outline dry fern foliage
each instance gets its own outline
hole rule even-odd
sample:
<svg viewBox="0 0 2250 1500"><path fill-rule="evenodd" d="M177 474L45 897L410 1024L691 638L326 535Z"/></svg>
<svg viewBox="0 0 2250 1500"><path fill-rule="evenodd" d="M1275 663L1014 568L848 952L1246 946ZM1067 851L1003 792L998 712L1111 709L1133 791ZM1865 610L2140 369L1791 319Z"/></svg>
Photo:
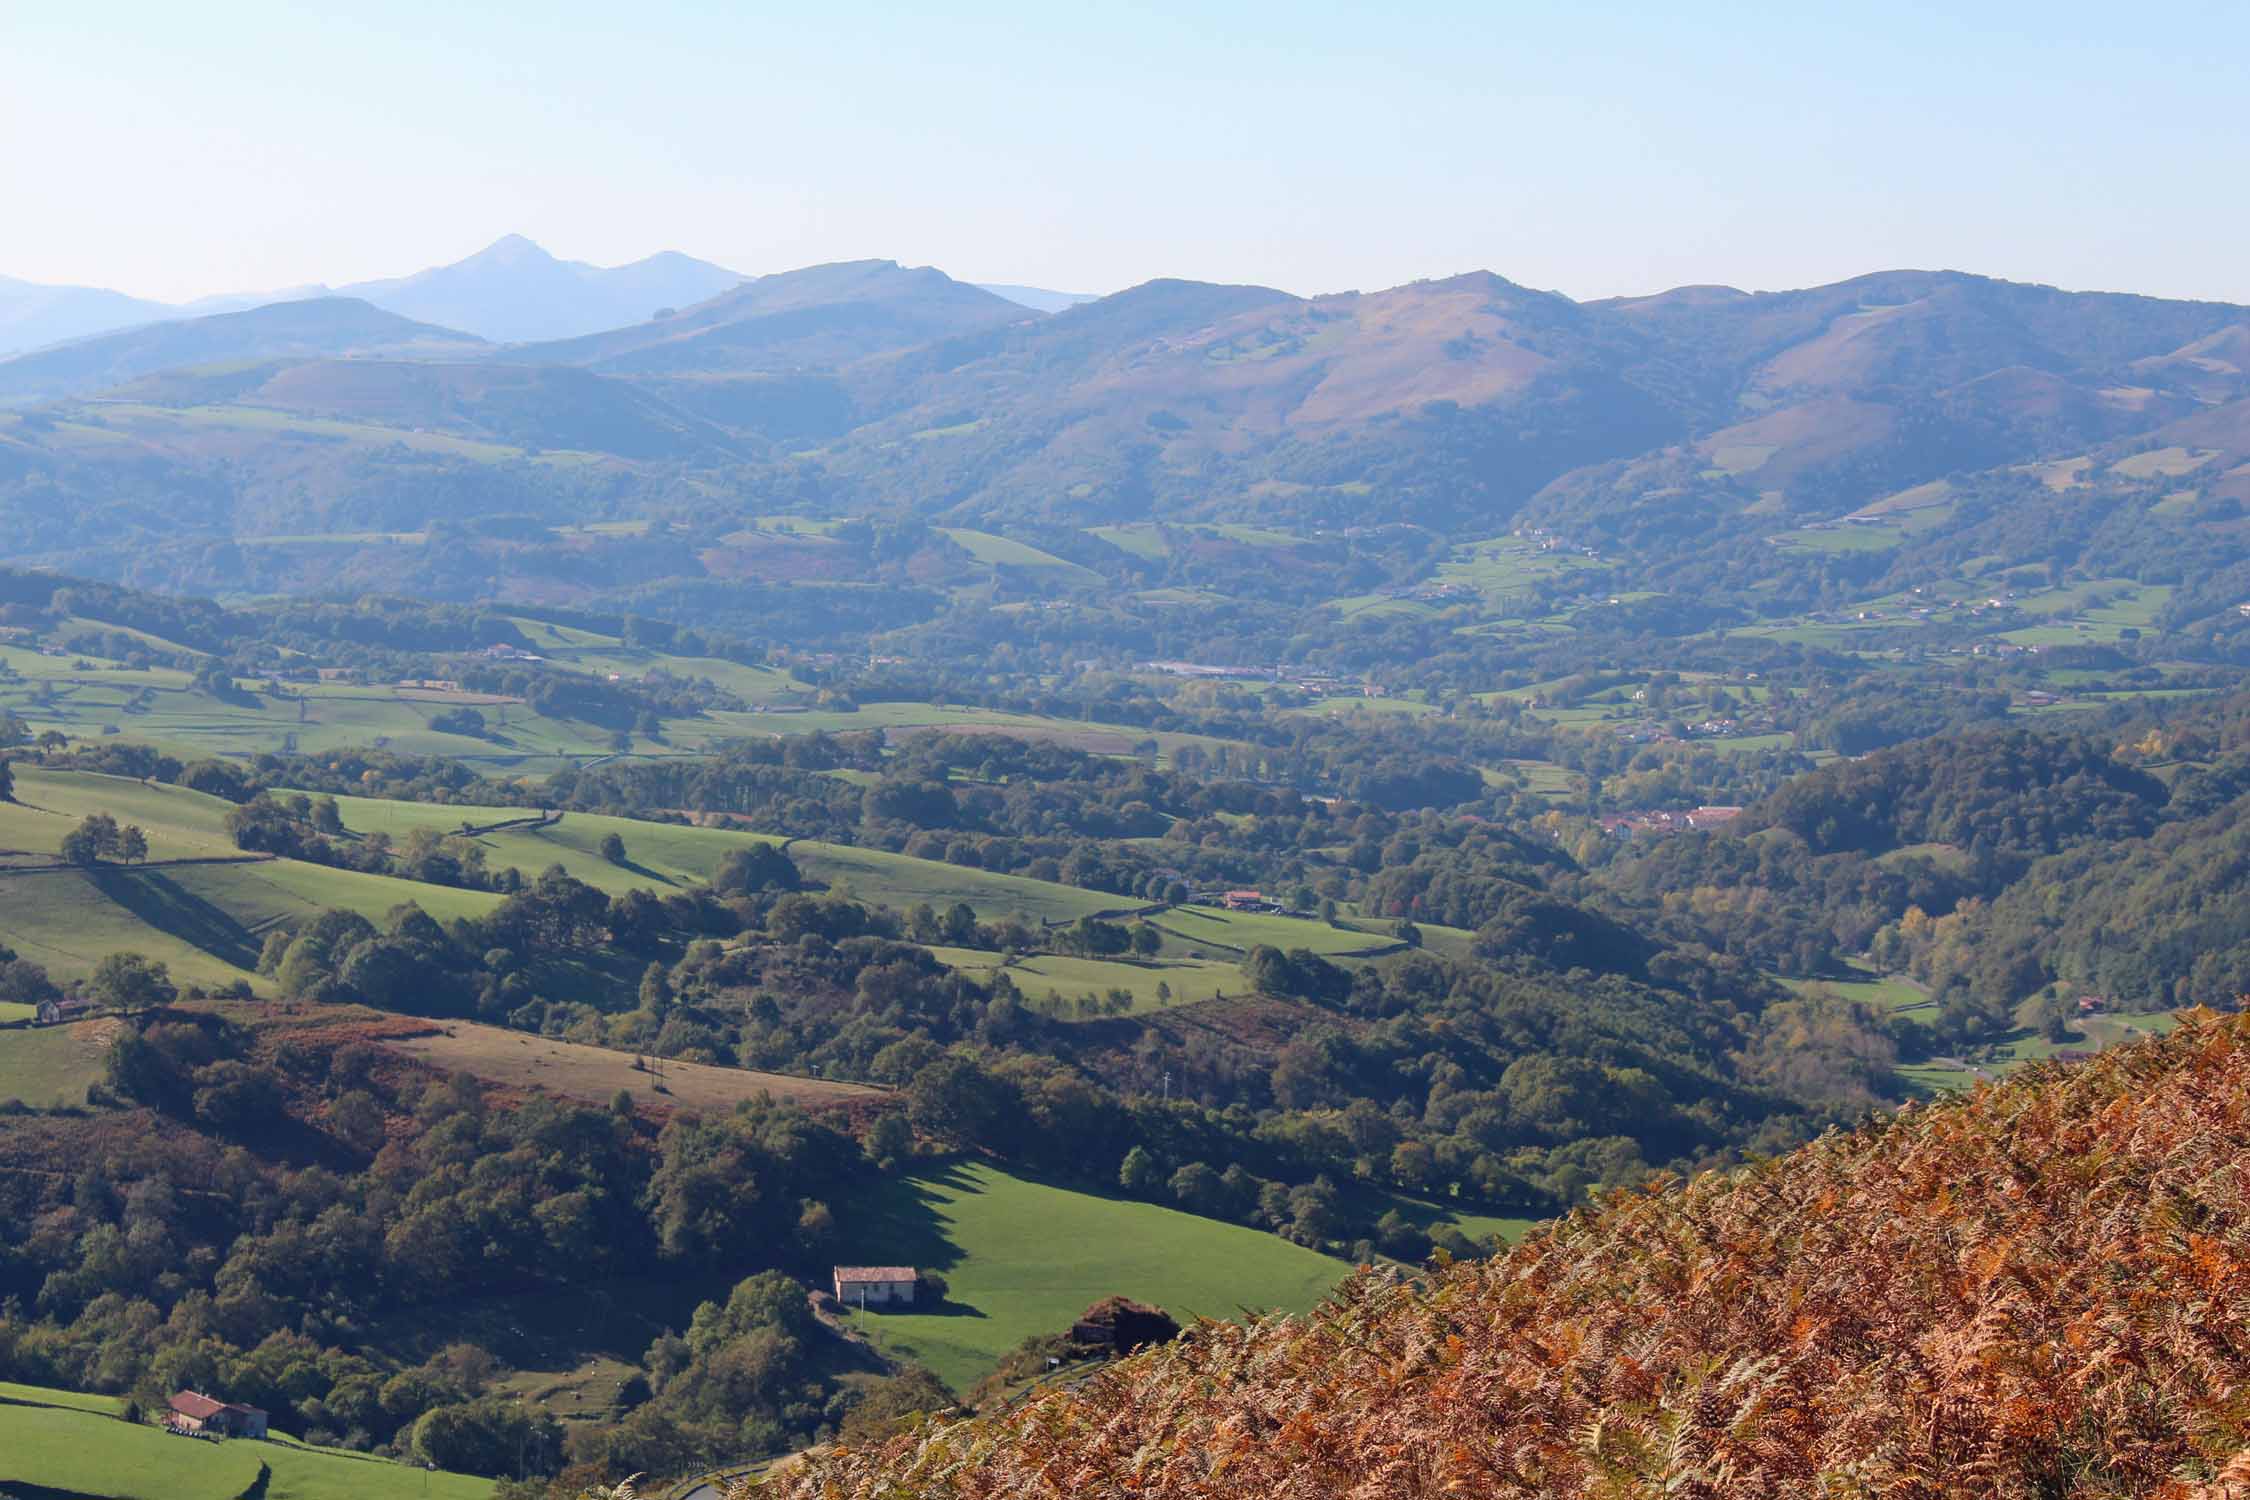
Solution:
<svg viewBox="0 0 2250 1500"><path fill-rule="evenodd" d="M1313 1316L1200 1327L1187 1338L993 1420L932 1427L871 1449L822 1453L770 1484L767 1492L820 1500L1257 1496L1264 1500L1408 1500L1412 1497L2094 1497L2250 1500L2250 1022L2197 1014L2169 1036L1821 1140L1784 1159L1610 1202L1559 1222L1495 1262L1451 1266L1418 1288L1363 1273Z"/></svg>

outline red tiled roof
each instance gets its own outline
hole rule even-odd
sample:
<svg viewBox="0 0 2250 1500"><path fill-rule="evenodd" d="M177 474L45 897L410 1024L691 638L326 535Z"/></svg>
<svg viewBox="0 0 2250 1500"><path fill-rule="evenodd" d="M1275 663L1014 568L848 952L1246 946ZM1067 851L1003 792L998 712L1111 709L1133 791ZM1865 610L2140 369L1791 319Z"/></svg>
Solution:
<svg viewBox="0 0 2250 1500"><path fill-rule="evenodd" d="M182 1391L173 1395L169 1402L170 1409L184 1416L203 1422L226 1408L226 1404L192 1391Z"/></svg>

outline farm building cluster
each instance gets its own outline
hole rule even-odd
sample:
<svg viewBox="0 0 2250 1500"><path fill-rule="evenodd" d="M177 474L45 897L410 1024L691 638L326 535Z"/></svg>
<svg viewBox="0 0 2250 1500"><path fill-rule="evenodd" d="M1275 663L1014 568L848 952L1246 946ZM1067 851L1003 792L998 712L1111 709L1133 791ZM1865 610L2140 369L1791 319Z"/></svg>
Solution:
<svg viewBox="0 0 2250 1500"><path fill-rule="evenodd" d="M1740 806L1710 805L1682 811L1665 810L1602 815L1600 821L1604 834L1626 838L1642 834L1666 834L1720 827L1739 817L1743 810Z"/></svg>

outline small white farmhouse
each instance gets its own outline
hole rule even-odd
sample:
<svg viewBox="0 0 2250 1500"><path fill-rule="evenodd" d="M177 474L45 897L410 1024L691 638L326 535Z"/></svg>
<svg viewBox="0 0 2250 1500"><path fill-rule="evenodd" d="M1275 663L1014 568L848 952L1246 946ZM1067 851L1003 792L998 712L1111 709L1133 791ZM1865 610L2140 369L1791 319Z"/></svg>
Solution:
<svg viewBox="0 0 2250 1500"><path fill-rule="evenodd" d="M838 1267L833 1268L834 1292L838 1301L854 1307L893 1303L913 1303L918 1275L913 1267Z"/></svg>

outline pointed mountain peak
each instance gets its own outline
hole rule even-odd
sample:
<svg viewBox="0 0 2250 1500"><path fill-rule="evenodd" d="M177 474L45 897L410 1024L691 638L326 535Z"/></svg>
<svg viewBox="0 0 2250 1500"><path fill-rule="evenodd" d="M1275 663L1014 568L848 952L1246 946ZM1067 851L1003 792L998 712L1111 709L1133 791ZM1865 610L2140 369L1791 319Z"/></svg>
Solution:
<svg viewBox="0 0 2250 1500"><path fill-rule="evenodd" d="M541 261L553 261L553 257L534 241L522 235L511 233L501 237L488 246L465 259L461 264L513 264Z"/></svg>

